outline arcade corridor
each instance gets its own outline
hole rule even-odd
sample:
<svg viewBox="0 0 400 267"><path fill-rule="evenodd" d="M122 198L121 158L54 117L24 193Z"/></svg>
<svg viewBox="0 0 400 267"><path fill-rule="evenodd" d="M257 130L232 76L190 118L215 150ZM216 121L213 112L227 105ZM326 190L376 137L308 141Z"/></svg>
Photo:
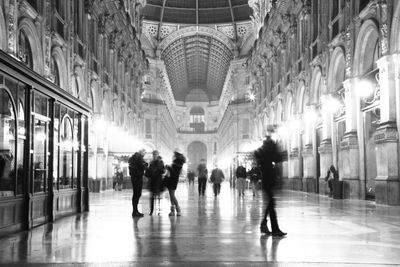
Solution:
<svg viewBox="0 0 400 267"><path fill-rule="evenodd" d="M24 263L30 266L51 266L55 263L65 266L96 266L100 263L104 266L302 266L397 266L400 262L400 207L377 207L372 202L353 200L333 200L329 198L312 194L285 191L277 196L277 204L281 227L288 232L287 238L276 238L259 235L259 222L261 211L261 197L253 198L249 190L242 200L230 188L226 182L219 198L215 199L211 194L211 188L207 188L207 196L203 199L199 199L197 191L185 184L181 184L177 194L181 201L183 217L168 217L168 194L164 194L161 216L154 215L136 219L131 218L130 190L90 195L91 203L91 212L67 217L29 231L11 235L0 240L0 262L6 266L19 266ZM148 213L148 197L147 190L142 198L142 210Z"/></svg>

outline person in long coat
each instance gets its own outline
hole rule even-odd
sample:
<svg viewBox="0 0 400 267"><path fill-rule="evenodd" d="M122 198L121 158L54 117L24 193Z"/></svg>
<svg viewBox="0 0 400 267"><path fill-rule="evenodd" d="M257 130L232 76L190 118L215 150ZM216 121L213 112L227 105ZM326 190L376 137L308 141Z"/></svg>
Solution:
<svg viewBox="0 0 400 267"><path fill-rule="evenodd" d="M153 215L154 207L156 199L159 199L160 193L162 192L163 186L163 182L162 178L165 171L165 167L161 157L160 158L159 153L156 149L153 152L153 159L150 164L145 174L145 176L149 178L149 186L151 194L150 199L150 211L149 215Z"/></svg>
<svg viewBox="0 0 400 267"><path fill-rule="evenodd" d="M167 175L165 176L164 183L167 188L168 189L171 203L171 211L168 216L175 216L175 213L177 216L181 216L181 209L179 205L178 201L175 195L175 191L176 191L179 180L179 178L182 168L186 161L186 159L183 154L182 154L177 151L174 152L174 153L172 165L171 166L167 166ZM176 214L175 212L176 209Z"/></svg>
<svg viewBox="0 0 400 267"><path fill-rule="evenodd" d="M275 208L274 187L277 183L276 179L277 179L276 175L275 164L282 161L276 143L272 140L271 136L267 136L263 143L262 147L255 151L255 157L260 167L262 176L262 185L264 201L268 203L265 211L263 219L261 223L260 229L262 233L268 234L272 234L274 236L283 236L287 233L282 232L279 227ZM267 218L269 215L271 222L271 226L272 232L269 231L267 224Z"/></svg>
<svg viewBox="0 0 400 267"><path fill-rule="evenodd" d="M144 160L145 150L143 149L134 154L129 160L129 173L131 177L132 187L133 191L132 200L132 206L133 208L132 217L141 217L144 215L138 211L138 206L139 200L142 194L143 180L143 176L148 165Z"/></svg>

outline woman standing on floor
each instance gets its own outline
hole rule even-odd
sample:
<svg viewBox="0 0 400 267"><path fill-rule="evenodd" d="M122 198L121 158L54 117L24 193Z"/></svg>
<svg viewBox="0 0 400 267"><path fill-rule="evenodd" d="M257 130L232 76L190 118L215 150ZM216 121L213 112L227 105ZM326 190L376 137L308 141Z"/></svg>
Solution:
<svg viewBox="0 0 400 267"><path fill-rule="evenodd" d="M160 207L159 198L162 191L163 186L162 177L165 171L164 163L163 163L162 159L159 155L159 151L155 150L153 152L153 159L150 164L145 174L145 176L149 178L151 195L150 200L150 211L149 215L153 215L154 207L156 200L158 200L158 208Z"/></svg>
<svg viewBox="0 0 400 267"><path fill-rule="evenodd" d="M171 166L167 166L167 169L168 173L165 178L164 183L167 188L169 192L171 204L171 211L168 216L175 216L175 213L177 216L181 216L181 210L179 204L175 195L175 190L176 192L178 181L179 183L179 178L182 168L183 164L185 164L186 160L186 158L180 153L176 150L174 153L172 165ZM176 209L176 214L175 212Z"/></svg>

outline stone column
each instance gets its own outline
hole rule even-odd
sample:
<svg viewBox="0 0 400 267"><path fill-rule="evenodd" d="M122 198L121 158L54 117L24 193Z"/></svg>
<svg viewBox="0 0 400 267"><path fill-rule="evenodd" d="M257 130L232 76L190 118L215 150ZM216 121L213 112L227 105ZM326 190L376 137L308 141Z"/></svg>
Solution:
<svg viewBox="0 0 400 267"><path fill-rule="evenodd" d="M288 172L289 179L290 189L295 190L301 191L303 186L302 178L300 174L300 168L301 170L300 161L300 152L301 154L300 147L300 140L301 136L299 133L300 129L291 129L292 133L290 136L290 142L295 141L287 147L289 148L288 152L289 162L288 161L289 170L289 174ZM295 115L293 119L297 119Z"/></svg>
<svg viewBox="0 0 400 267"><path fill-rule="evenodd" d="M303 145L302 153L303 161L303 190L306 192L311 192L315 193L317 188L316 186L315 167L316 169L314 158L313 142L312 133L315 127L315 122L310 118L304 118L304 117L314 111L314 107L307 106L306 111L303 115L303 120L306 123L305 128L305 142Z"/></svg>
<svg viewBox="0 0 400 267"><path fill-rule="evenodd" d="M359 141L357 131L357 122L360 121L360 101L356 91L355 85L359 78L344 80L345 94L346 120L346 132L340 144L340 149L343 156L343 164L340 169L339 175L339 179L344 181L344 193L343 191L344 198L361 198L362 192L362 185L365 181L360 180L360 158Z"/></svg>
<svg viewBox="0 0 400 267"><path fill-rule="evenodd" d="M114 188L113 187L114 167L113 162L115 158L114 153L110 152L108 152L107 163L107 168L106 173L107 171L106 180L106 190L110 189Z"/></svg>
<svg viewBox="0 0 400 267"><path fill-rule="evenodd" d="M399 163L398 136L398 131L396 123L396 82L399 78L399 63L400 55L387 55L377 61L379 69L380 103L381 118L380 125L375 134L374 139L376 143L377 175L375 182L375 191L376 203L392 205L400 205Z"/></svg>

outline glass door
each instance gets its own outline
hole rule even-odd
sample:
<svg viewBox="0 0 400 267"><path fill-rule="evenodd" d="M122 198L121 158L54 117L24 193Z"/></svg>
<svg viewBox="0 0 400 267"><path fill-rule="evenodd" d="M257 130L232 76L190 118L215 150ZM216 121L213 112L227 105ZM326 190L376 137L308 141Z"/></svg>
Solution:
<svg viewBox="0 0 400 267"><path fill-rule="evenodd" d="M47 183L48 173L49 151L48 152L49 136L49 125L50 119L48 116L48 105L49 103L48 98L37 93L35 93L34 98L34 110L32 113L32 122L31 127L32 137L31 152L32 170L31 170L33 178L32 181L32 193L44 193L48 191L48 187Z"/></svg>

